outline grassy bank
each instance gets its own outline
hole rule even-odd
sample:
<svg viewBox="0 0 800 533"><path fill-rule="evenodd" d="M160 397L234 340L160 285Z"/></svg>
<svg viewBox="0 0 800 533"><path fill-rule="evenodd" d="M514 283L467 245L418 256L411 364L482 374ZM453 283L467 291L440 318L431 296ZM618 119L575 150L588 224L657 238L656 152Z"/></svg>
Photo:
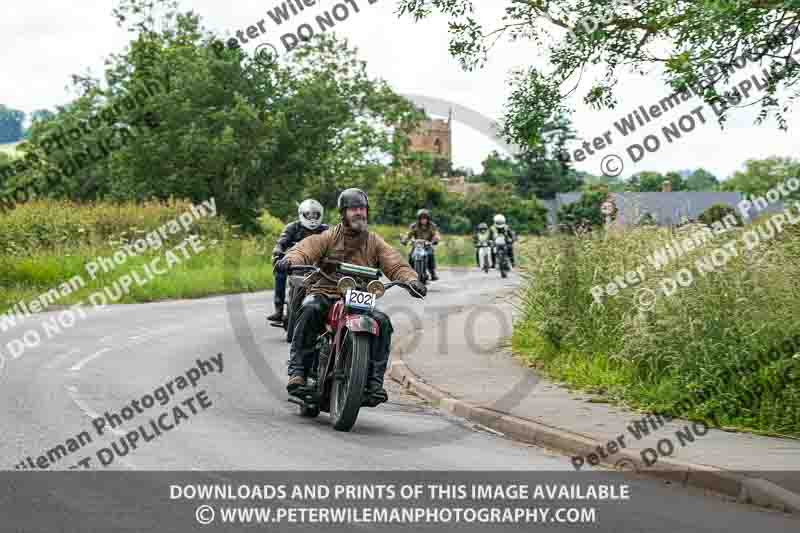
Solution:
<svg viewBox="0 0 800 533"><path fill-rule="evenodd" d="M722 236L659 270L652 267L646 257L675 236L668 229L644 228L621 233L532 239L527 251L527 274L523 294L523 314L515 329L513 343L516 354L566 384L600 394L608 399L655 412L710 421L722 426L800 436L800 354L800 297L797 281L800 270L800 238L796 229L787 230L748 252L741 243L742 228ZM644 281L596 304L590 288L605 284L644 264ZM734 238L739 238L739 255L706 275L698 273L695 262ZM683 267L693 272L693 282L667 297L660 292L662 281ZM642 287L659 294L654 306L643 304Z"/></svg>
<svg viewBox="0 0 800 533"><path fill-rule="evenodd" d="M112 205L105 203L79 205L66 202L37 201L28 203L0 216L0 313L20 301L28 301L76 276L81 276L86 286L57 300L58 305L84 302L88 295L111 285L122 276L135 271L144 279L144 267L179 243L189 234L197 235L205 250L188 258L141 286L135 283L119 301L123 303L147 302L168 299L193 298L219 294L268 290L275 286L271 269L271 251L283 226L282 222L267 215L261 221L266 234L256 237L238 235L237 229L218 217L204 217L194 222L189 231L175 234L161 248L151 247L139 255L131 256L108 272L100 271L93 280L85 266L101 257L109 258L122 246L146 235L191 209L190 203L180 202ZM464 236L446 236L436 251L440 265L464 266L473 264L471 239ZM394 226L373 226L374 230L399 249L403 249L399 241L405 230Z"/></svg>

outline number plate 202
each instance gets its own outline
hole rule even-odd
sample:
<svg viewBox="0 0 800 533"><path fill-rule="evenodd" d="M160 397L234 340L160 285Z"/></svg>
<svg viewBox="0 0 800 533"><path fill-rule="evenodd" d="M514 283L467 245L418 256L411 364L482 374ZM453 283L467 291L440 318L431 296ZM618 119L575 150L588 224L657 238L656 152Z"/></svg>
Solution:
<svg viewBox="0 0 800 533"><path fill-rule="evenodd" d="M346 292L345 299L345 303L348 307L370 311L374 308L376 300L373 294L367 292L351 289Z"/></svg>

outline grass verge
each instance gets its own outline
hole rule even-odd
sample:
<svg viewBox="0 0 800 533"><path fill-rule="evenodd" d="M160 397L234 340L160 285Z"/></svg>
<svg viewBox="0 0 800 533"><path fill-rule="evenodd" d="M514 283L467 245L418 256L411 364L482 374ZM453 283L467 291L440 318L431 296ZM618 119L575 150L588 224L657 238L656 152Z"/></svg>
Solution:
<svg viewBox="0 0 800 533"><path fill-rule="evenodd" d="M525 252L527 272L522 297L522 316L515 327L513 349L522 360L569 386L599 394L610 401L661 414L713 422L716 426L800 437L800 296L796 280L800 272L800 236L796 228L786 228L769 239L765 219L746 229L739 228L656 270L647 259L653 250L680 236L659 228L641 228L622 233L534 238ZM644 264L644 281L598 303L590 291L593 287L604 286ZM735 239L739 252L710 272L700 273L697 264L723 245ZM692 282L666 296L663 290L682 268L694 274ZM761 245L750 250L741 245L746 230L764 235ZM641 305L642 288L659 295L652 307Z"/></svg>

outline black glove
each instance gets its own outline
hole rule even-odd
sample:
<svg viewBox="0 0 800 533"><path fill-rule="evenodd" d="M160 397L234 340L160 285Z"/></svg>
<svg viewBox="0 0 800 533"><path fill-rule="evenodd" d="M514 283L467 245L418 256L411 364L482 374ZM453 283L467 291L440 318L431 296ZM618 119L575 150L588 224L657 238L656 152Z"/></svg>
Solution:
<svg viewBox="0 0 800 533"><path fill-rule="evenodd" d="M273 269L274 273L288 273L290 267L292 266L288 259L283 258L275 262Z"/></svg>
<svg viewBox="0 0 800 533"><path fill-rule="evenodd" d="M409 285L412 290L410 293L413 297L418 298L422 298L426 296L427 292L427 288L424 284L417 280L409 282Z"/></svg>
<svg viewBox="0 0 800 533"><path fill-rule="evenodd" d="M272 262L273 268L279 260L285 255L283 254L274 254L272 257Z"/></svg>

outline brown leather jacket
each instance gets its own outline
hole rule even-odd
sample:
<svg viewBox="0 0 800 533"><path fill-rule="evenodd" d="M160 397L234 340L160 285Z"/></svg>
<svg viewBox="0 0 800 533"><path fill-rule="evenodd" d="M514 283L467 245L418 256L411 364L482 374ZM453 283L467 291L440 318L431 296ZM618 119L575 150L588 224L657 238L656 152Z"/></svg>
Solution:
<svg viewBox="0 0 800 533"><path fill-rule="evenodd" d="M336 264L327 263L325 260L378 268L392 281L410 282L418 279L416 273L399 253L376 234L371 232L355 233L345 227L341 223L320 234L307 237L294 246L285 256L293 266L319 264L325 273L336 279L341 277L336 271ZM321 276L317 276L306 294L322 294L332 297L339 296L336 286L330 281Z"/></svg>
<svg viewBox="0 0 800 533"><path fill-rule="evenodd" d="M423 226L417 222L410 225L409 230L404 240L407 241L413 239L423 239L432 242L440 240L440 236L437 225L430 220L427 225Z"/></svg>

